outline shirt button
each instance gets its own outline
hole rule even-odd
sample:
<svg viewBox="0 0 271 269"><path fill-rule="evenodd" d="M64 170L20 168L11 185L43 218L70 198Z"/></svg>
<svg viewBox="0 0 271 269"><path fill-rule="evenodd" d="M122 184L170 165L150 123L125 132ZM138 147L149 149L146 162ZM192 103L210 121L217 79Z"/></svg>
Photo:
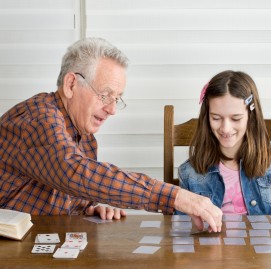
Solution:
<svg viewBox="0 0 271 269"><path fill-rule="evenodd" d="M251 206L256 206L257 204L256 200L253 200L250 202Z"/></svg>

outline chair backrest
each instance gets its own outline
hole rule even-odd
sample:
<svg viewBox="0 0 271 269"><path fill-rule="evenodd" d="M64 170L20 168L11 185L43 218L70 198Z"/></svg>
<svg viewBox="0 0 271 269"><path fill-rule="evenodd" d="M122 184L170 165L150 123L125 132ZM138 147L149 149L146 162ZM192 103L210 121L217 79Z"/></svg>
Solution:
<svg viewBox="0 0 271 269"><path fill-rule="evenodd" d="M174 146L189 146L195 129L197 124L197 119L195 118L191 119L188 121L181 124L174 124L174 106L170 105L166 105L164 108L164 180L165 182L177 185L179 184L178 178L174 178ZM265 121L269 136L271 140L271 119L266 119Z"/></svg>

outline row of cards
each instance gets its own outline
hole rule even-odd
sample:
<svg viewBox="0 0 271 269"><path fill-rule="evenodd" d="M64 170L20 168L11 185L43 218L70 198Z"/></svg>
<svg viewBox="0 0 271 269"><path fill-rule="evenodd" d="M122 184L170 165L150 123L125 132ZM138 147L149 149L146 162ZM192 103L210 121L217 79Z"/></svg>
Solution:
<svg viewBox="0 0 271 269"><path fill-rule="evenodd" d="M253 229L246 230L246 223L242 221L244 216L236 215L226 215L222 217L226 227L226 237L222 238L225 245L246 245L245 237L249 237L249 244L253 246L256 253L271 253L271 238L270 233L271 229L271 225L268 218L262 215L250 216L246 216L250 222ZM210 232L206 231L209 225L205 225L204 231L198 231L196 232L192 230L192 226L191 217L184 215L174 215L172 218L172 227L170 234L173 238L173 253L190 253L195 252L193 235L199 235L196 237L200 245L219 245L223 243L217 235L214 237L209 237ZM149 254L153 254L160 249L160 246L153 246L155 244L160 244L162 237L160 236L144 236L139 243L152 244L152 246L139 246L133 253ZM161 221L142 221L140 225L141 228L146 228L150 227L155 228L160 228ZM207 232L208 237L198 237L205 234Z"/></svg>
<svg viewBox="0 0 271 269"><path fill-rule="evenodd" d="M75 232L77 233L71 232L73 233L66 233L65 241L60 248L57 249L55 253L54 252L57 243L60 243L60 239L58 234L56 233L44 234L37 234L36 238L35 239L35 244L31 252L35 254L44 254L54 253L53 256L55 258L61 258L72 259L77 258L81 250L85 249L85 248L88 242L87 241L87 236L86 232Z"/></svg>

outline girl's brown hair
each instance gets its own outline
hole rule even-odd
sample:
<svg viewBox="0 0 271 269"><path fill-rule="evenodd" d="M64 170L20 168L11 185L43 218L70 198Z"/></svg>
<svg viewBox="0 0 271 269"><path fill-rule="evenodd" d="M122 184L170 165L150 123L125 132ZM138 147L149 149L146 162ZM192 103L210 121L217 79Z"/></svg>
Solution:
<svg viewBox="0 0 271 269"><path fill-rule="evenodd" d="M242 166L247 176L252 179L253 178L263 176L270 165L271 161L271 156L270 141L263 116L258 93L255 83L250 76L243 72L237 72L229 70L219 73L211 79L206 90L201 107L196 130L192 139L189 151L189 158L192 165L197 173L204 174L208 171L208 168L214 165L218 165L221 159L230 159L223 155L220 149L218 140L212 133L209 120L209 101L210 99L226 95L228 93L233 96L245 100L252 94L253 98L251 104L254 103L255 108L251 111L248 104L248 120L246 133L243 139L243 142L236 157L236 161L242 160Z"/></svg>

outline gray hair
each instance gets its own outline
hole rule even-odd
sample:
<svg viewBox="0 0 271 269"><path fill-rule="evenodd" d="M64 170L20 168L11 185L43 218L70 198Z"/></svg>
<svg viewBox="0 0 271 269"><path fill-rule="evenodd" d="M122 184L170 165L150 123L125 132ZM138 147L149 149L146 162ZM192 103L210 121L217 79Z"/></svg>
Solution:
<svg viewBox="0 0 271 269"><path fill-rule="evenodd" d="M125 54L116 47L104 39L100 38L86 38L78 41L71 45L67 50L65 54L62 59L61 70L57 80L57 87L62 86L64 77L68 72L75 72L82 73L90 83L94 79L97 61L101 58L109 58L115 61L120 65L126 69L128 66L128 59Z"/></svg>

